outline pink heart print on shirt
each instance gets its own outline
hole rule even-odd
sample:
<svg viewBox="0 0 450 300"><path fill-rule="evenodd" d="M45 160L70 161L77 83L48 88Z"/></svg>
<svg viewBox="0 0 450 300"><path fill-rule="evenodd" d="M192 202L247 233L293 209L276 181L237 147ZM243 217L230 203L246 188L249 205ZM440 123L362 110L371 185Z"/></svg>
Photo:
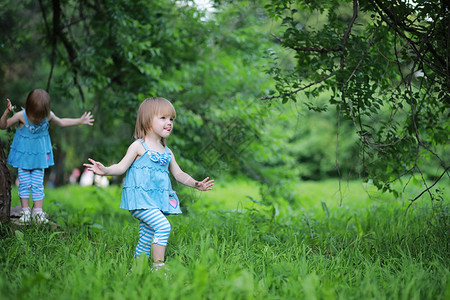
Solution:
<svg viewBox="0 0 450 300"><path fill-rule="evenodd" d="M173 198L170 198L169 200L169 204L174 208L176 208L178 203L177 204L177 200Z"/></svg>

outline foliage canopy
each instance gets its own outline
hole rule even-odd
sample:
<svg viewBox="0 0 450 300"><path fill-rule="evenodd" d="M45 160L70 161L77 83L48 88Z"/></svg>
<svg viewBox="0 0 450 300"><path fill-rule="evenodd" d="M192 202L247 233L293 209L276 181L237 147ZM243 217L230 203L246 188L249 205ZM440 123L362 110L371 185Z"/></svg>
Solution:
<svg viewBox="0 0 450 300"><path fill-rule="evenodd" d="M268 89L271 80L260 67L264 58L259 54L273 42L263 29L265 19L258 5L225 6L212 17L206 18L205 12L192 5L192 1L77 1L23 1L18 5L6 0L3 14L11 26L1 28L8 37L1 49L8 58L1 66L8 78L3 79L8 85L4 90L19 108L22 104L16 98L35 86L46 87L52 97L52 107L58 115L73 115L75 110L92 110L97 120L92 131L52 131L52 138L62 155L57 165L66 164L66 171L78 166L88 157L96 157L107 164L118 161L124 154L131 141L137 108L143 99L153 96L164 96L173 102L178 112L174 134L169 143L182 167L197 176L244 172L252 177L263 178L254 152L264 150L253 143L266 143L269 138L261 134L267 113L266 105L257 100ZM30 67L29 83L25 85L20 79L24 74L15 71L13 66ZM21 57L14 57L12 47L18 48ZM20 88L15 88L10 82L20 82ZM18 17L23 15L30 15L28 19ZM26 64L21 56L28 58Z"/></svg>
<svg viewBox="0 0 450 300"><path fill-rule="evenodd" d="M279 63L280 55L273 53L274 62L268 71L277 82L271 94L262 98L268 101L280 99L284 102L299 100L299 93L304 92L311 97L316 97L325 91L331 92L329 103L336 107L339 118L351 120L361 142L360 155L363 177L373 180L376 185L384 190L390 190L393 181L418 173L422 174L427 160L437 161L438 170L433 172L435 181L448 176L449 156L443 147L448 143L450 88L449 33L449 6L442 1L384 1L380 0L322 1L281 0L271 2L265 6L272 17L283 23L280 32L273 33L274 38L293 54L295 62L287 68ZM320 111L324 108L307 102L310 109Z"/></svg>
<svg viewBox="0 0 450 300"><path fill-rule="evenodd" d="M317 179L346 172L352 168L384 190L390 190L393 181L418 172L435 180L448 176L448 154L443 146L448 142L448 7L442 2L379 1L375 0L347 1L264 1L212 1L216 10L205 12L192 5L194 1L50 0L12 2L4 0L0 14L0 30L5 39L0 46L1 92L11 98L18 108L23 105L18 98L33 88L45 86L52 96L52 107L60 116L74 115L75 111L92 110L96 118L95 130L72 129L54 130L53 134L59 174L79 166L89 155L110 164L121 158L131 140L138 103L150 96L163 96L173 101L178 113L176 131L170 142L178 161L195 176L242 173L269 185L272 193L288 198L281 190L287 190L284 179L295 178ZM302 116L303 126L292 126L295 112L277 104L296 101L312 111ZM329 111L323 97L335 108L337 113ZM333 147L332 133L337 133L339 143ZM424 169L429 159L437 170ZM355 132L360 141L359 149L354 146ZM340 153L333 155L331 149L337 149ZM359 153L359 161L353 159Z"/></svg>

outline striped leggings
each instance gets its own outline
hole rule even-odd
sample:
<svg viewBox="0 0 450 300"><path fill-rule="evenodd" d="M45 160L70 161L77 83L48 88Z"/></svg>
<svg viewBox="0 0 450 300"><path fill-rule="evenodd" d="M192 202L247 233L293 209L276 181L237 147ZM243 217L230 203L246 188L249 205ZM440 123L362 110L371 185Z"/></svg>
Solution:
<svg viewBox="0 0 450 300"><path fill-rule="evenodd" d="M140 221L139 226L139 240L136 249L135 255L138 257L144 252L149 258L152 244L157 244L162 246L166 246L169 236L171 230L171 226L168 220L162 212L158 209L141 209L139 210L134 210L130 211L133 217L134 217Z"/></svg>
<svg viewBox="0 0 450 300"><path fill-rule="evenodd" d="M44 179L44 169L36 169L28 170L20 168L18 170L18 179L19 183L18 190L19 190L18 194L21 199L29 199L32 193L33 201L38 201L43 200L45 195L44 192L44 184L43 186Z"/></svg>

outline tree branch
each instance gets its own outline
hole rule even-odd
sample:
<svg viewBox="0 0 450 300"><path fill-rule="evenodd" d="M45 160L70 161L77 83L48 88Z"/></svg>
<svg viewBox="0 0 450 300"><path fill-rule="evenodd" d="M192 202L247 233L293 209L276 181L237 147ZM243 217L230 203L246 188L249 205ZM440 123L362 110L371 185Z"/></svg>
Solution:
<svg viewBox="0 0 450 300"><path fill-rule="evenodd" d="M428 37L429 31L425 33L425 37L420 33L416 31L411 29L411 27L398 20L394 13L390 10L379 0L369 0L371 2L382 19L385 22L405 40L418 58L421 62L427 62L434 71L448 78L449 74L448 73L448 68L445 69L447 72L442 72L442 66L446 64L446 60L448 63L448 55L447 60L443 59L436 51L432 44L429 41ZM438 62L438 64L434 64L427 60L425 53L430 52ZM402 31L403 30L410 33L414 33L421 42L415 42ZM421 44L425 43L428 47L428 51L422 51L423 49L418 49L415 44ZM435 25L435 24L440 17L441 16L436 16L434 22L432 26L430 26L430 31ZM443 20L447 19L444 15Z"/></svg>
<svg viewBox="0 0 450 300"><path fill-rule="evenodd" d="M271 32L272 37L273 36L283 44L287 46L292 49L299 51L312 52L322 53L343 51L340 61L340 71L344 68L345 51L346 44L352 28L357 18L358 14L358 4L357 0L353 0L353 15L351 20L343 36L342 42L340 47L330 48L332 49L313 47L293 47L286 45L286 41ZM288 93L272 96L261 97L260 100L270 100L295 94L308 88L315 85L327 80L335 75L335 72L329 75L322 78L303 87L293 90Z"/></svg>
<svg viewBox="0 0 450 300"><path fill-rule="evenodd" d="M48 91L50 90L51 80L52 79L55 62L56 48L56 36L55 34L51 34L49 25L48 25L45 7L44 6L42 2L42 0L39 0L39 4L41 9L42 14L46 30L48 36L51 37L52 44L52 48L50 62L51 65L50 70L47 81L46 90Z"/></svg>
<svg viewBox="0 0 450 300"><path fill-rule="evenodd" d="M314 52L321 53L336 52L344 50L341 48L343 47L327 48L309 47L305 47L291 46L287 45L286 41L280 37L279 37L273 33L270 34L281 43L292 49L297 51L308 52Z"/></svg>
<svg viewBox="0 0 450 300"><path fill-rule="evenodd" d="M410 203L407 208L405 214L407 213L409 209L415 201L421 197L424 193L429 192L429 190L435 186L442 178L448 171L450 168L450 167L447 167L439 177L440 178L436 179L432 185L428 187L424 190L417 196L414 199L410 200Z"/></svg>
<svg viewBox="0 0 450 300"><path fill-rule="evenodd" d="M353 13L352 18L349 24L348 25L343 37L341 48L345 50L345 49L347 42L349 36L353 26L357 18L358 14L358 2L357 0L353 0ZM340 61L340 70L343 70L345 65L344 60L345 62L345 51L344 52L343 50Z"/></svg>
<svg viewBox="0 0 450 300"><path fill-rule="evenodd" d="M334 76L336 74L334 73L331 74L320 79L307 85L297 89L291 91L287 93L285 93L281 95L270 96L262 97L259 99L264 100L270 100L286 96L290 96L308 88L324 81Z"/></svg>
<svg viewBox="0 0 450 300"><path fill-rule="evenodd" d="M74 83L77 87L81 98L84 103L85 101L84 93L80 84L78 80L77 71L75 66L77 57L77 52L76 50L64 34L62 30L61 17L61 11L60 0L52 0L53 14L53 34L51 37L53 42L52 59L52 67L54 63L57 39L59 38L64 46L69 57L69 61L71 64L71 68L73 73L73 77ZM48 88L50 84L51 75L53 71L53 67L49 79Z"/></svg>

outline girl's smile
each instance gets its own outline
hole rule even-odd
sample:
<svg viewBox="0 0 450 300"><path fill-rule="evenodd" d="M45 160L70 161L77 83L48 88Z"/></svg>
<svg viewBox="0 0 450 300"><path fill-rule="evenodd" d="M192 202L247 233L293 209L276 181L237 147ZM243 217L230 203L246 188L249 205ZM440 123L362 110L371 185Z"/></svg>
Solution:
<svg viewBox="0 0 450 300"><path fill-rule="evenodd" d="M173 118L168 116L160 115L156 115L153 120L152 127L153 132L163 138L167 138L171 133L173 129Z"/></svg>

